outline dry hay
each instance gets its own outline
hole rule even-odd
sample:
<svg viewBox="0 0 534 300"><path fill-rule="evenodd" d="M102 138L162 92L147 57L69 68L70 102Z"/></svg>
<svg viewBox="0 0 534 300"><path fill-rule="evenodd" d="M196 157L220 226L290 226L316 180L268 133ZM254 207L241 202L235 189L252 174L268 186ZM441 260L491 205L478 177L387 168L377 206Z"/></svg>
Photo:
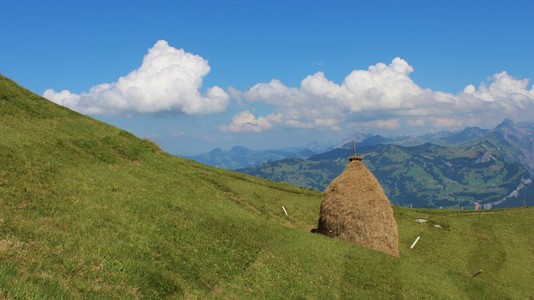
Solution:
<svg viewBox="0 0 534 300"><path fill-rule="evenodd" d="M398 230L391 205L378 181L360 160L351 160L343 173L333 180L325 190L321 204L321 208L317 231L325 235L357 243L363 246L395 256L399 256L398 243Z"/></svg>

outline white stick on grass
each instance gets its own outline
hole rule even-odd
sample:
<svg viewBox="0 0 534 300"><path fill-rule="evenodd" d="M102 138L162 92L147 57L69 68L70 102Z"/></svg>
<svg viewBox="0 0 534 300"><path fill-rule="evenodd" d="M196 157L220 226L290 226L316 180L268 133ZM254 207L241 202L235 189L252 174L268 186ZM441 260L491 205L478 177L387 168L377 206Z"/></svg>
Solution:
<svg viewBox="0 0 534 300"><path fill-rule="evenodd" d="M413 249L419 240L420 238L420 236L418 236L415 240L410 247L410 249Z"/></svg>
<svg viewBox="0 0 534 300"><path fill-rule="evenodd" d="M284 206L282 206L284 212L287 217L288 215L288 214Z"/></svg>

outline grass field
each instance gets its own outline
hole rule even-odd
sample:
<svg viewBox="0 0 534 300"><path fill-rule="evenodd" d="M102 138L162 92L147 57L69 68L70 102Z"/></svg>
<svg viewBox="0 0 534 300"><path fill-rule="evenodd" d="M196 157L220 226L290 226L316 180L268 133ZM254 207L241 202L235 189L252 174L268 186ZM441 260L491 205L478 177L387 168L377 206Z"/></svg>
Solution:
<svg viewBox="0 0 534 300"><path fill-rule="evenodd" d="M5 78L0 76L0 298L16 299L121 298L211 298L252 299L256 298L361 299L407 298L412 299L534 299L534 208L526 208L477 212L394 208L400 232L400 258L392 257L352 244L310 233L318 218L321 193L210 167L169 155L149 141L139 139L126 132L58 106L31 93ZM414 250L408 249L417 236L421 237ZM419 224L416 220L424 217L430 222ZM286 208L288 216L283 213L282 206Z"/></svg>

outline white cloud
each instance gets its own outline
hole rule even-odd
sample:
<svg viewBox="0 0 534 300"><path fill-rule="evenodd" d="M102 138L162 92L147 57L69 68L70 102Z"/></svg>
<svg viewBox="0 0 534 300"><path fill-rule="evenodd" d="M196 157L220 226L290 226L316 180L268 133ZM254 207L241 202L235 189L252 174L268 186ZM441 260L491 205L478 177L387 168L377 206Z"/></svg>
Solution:
<svg viewBox="0 0 534 300"><path fill-rule="evenodd" d="M473 85L469 85L464 89L464 93L473 97L484 101L496 103L506 110L514 110L523 108L527 104L532 103L534 98L534 88L528 89L529 80L525 79L517 79L509 75L507 72L503 71L492 76L489 84L482 84L477 92Z"/></svg>
<svg viewBox="0 0 534 300"><path fill-rule="evenodd" d="M93 87L87 92L76 94L66 90L59 92L49 89L44 92L43 96L54 102L80 112L90 114L156 113L163 112L171 112L198 115L225 111L229 103L229 96L224 90L216 86L207 89L204 95L200 92L204 77L211 71L207 61L201 57L170 46L163 40L159 40L153 47L149 49L140 67L113 83L105 83Z"/></svg>
<svg viewBox="0 0 534 300"><path fill-rule="evenodd" d="M399 120L397 119L389 119L385 120L378 120L370 122L370 123L373 126L383 129L398 129L400 126Z"/></svg>
<svg viewBox="0 0 534 300"><path fill-rule="evenodd" d="M420 127L425 125L425 120L423 119L408 119L407 121L407 125L413 127Z"/></svg>
<svg viewBox="0 0 534 300"><path fill-rule="evenodd" d="M183 131L175 131L177 132L172 132L170 135L171 138L180 138L186 136L185 132Z"/></svg>
<svg viewBox="0 0 534 300"><path fill-rule="evenodd" d="M258 83L245 92L232 88L226 91L216 86L201 91L204 77L210 73L210 66L204 58L169 46L166 41L160 40L146 54L140 67L112 83L105 83L94 86L89 91L78 94L65 90L59 92L49 89L44 92L43 96L57 103L87 114L120 114L124 116L137 114L170 112L197 115L227 111L230 98L234 99L239 106L247 110L233 116L232 123L218 127L225 132L259 132L281 127L306 129L325 128L331 130L351 128L395 130L409 128L416 130L427 128L438 129L457 128L464 125L474 126L486 122L491 125L505 118L529 120L534 112L534 90L527 79L517 79L505 72L497 73L479 86L469 84L461 91L456 94L422 88L409 77L415 70L408 62L397 56L389 64L379 63L370 66L365 70L352 70L340 84L329 80L322 71L306 76L297 87L289 87L276 79L266 83ZM259 114L255 107L274 107L271 112Z"/></svg>
<svg viewBox="0 0 534 300"><path fill-rule="evenodd" d="M268 130L280 126L300 128L326 128L337 130L359 124L360 128L377 128L393 130L408 127L421 127L429 126L435 129L455 128L466 125L473 126L489 120L497 122L507 117L525 119L534 114L534 88L529 88L529 81L525 79L517 79L504 72L493 75L488 82L480 85L478 89L472 84L466 86L462 92L454 94L422 88L413 81L409 75L415 70L407 61L397 57L389 64L379 63L371 66L366 70L353 70L340 85L327 79L324 73L320 72L305 77L301 82L300 87L288 87L274 78L269 83L258 83L247 91L240 93L239 98L246 100L253 104L258 102L275 105L273 113L258 117L247 111L246 115L252 123L238 123L235 116L231 125L235 132L240 125L244 129L261 120L265 120L270 126L253 126L254 131Z"/></svg>
<svg viewBox="0 0 534 300"><path fill-rule="evenodd" d="M269 129L273 126L271 121L276 121L276 117L273 115L266 118L264 117L257 118L249 111L244 111L240 113L233 116L231 124L221 126L220 129L224 131L235 132L260 132Z"/></svg>

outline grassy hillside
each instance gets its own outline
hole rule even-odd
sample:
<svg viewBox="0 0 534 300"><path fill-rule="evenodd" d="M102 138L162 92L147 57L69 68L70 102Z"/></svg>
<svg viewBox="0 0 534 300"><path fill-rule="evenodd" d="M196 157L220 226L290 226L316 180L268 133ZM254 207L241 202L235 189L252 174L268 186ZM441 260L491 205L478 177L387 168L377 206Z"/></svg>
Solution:
<svg viewBox="0 0 534 300"><path fill-rule="evenodd" d="M27 299L72 298L345 298L504 298L527 299L534 296L531 284L534 273L533 209L527 208L479 213L452 211L395 209L400 231L401 257L395 258L352 244L309 233L318 217L321 194L292 186L261 180L245 175L213 168L166 154L151 142L139 139L128 133L60 107L23 89L4 77L0 79L0 298ZM418 235L422 238L412 251L408 247ZM420 224L414 221L424 217L431 222ZM471 276L481 268L483 273L475 277ZM283 215L282 204L290 215Z"/></svg>

